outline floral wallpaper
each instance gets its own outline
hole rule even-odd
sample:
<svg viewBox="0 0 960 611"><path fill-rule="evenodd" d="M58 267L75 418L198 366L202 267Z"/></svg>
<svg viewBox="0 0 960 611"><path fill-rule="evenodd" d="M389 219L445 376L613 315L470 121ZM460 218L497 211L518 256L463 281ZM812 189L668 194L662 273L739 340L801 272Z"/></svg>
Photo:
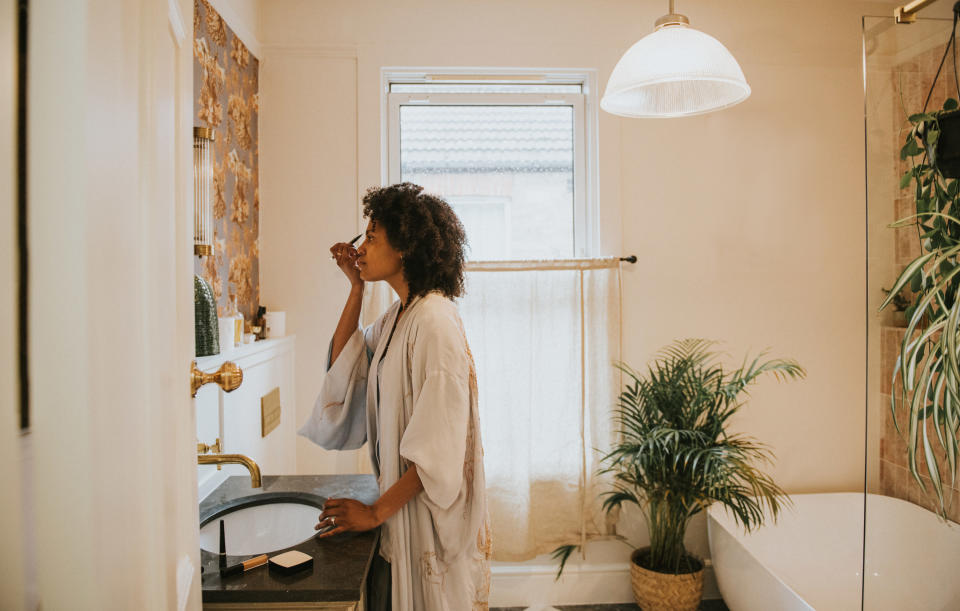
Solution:
<svg viewBox="0 0 960 611"><path fill-rule="evenodd" d="M214 221L214 254L209 256L196 256L194 272L210 282L218 305L218 314L222 316L229 310L230 295L237 295L240 309L247 321L253 317L259 303L259 222L258 123L259 103L258 84L259 62L206 0L194 0L194 67L193 71L194 97L194 125L216 130L212 150L214 175L211 193Z"/></svg>

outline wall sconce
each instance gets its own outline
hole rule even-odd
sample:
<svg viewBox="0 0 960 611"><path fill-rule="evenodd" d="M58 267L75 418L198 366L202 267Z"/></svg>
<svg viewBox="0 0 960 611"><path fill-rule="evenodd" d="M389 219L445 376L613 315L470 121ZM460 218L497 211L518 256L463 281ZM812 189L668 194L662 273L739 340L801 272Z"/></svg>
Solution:
<svg viewBox="0 0 960 611"><path fill-rule="evenodd" d="M213 255L213 224L212 207L210 191L213 175L211 148L215 135L213 128L199 127L193 127L194 141L194 254L201 255Z"/></svg>

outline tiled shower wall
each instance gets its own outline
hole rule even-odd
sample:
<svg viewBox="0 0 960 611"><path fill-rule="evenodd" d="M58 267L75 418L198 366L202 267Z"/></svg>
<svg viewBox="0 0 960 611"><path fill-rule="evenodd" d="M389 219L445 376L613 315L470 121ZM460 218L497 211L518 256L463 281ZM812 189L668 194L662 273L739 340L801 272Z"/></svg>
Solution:
<svg viewBox="0 0 960 611"><path fill-rule="evenodd" d="M880 447L880 484L881 494L904 499L933 511L937 509L925 464L921 458L919 471L927 489L926 495L907 469L907 447L902 435L896 429L890 405L892 392L899 392L899 383L895 389L892 385L892 374L905 331L903 327L887 326L881 330L881 393L883 425ZM890 170L896 172L897 181L910 166L910 160L900 161L899 152L910 126L906 116L921 112L944 51L944 45L938 45L895 67L889 76L893 79L894 105L894 123L893 127L895 159ZM921 248L916 229L912 227L888 230L896 232L894 255L897 271L901 270L921 253ZM950 57L935 85L927 110L939 110L948 96L959 100ZM936 456L946 494L952 495L953 501L948 517L955 522L960 521L960 488L949 488L949 473L946 469L945 455L942 449ZM896 218L900 219L915 213L913 185L899 192L894 204ZM902 410L897 411L897 423L905 436L908 423Z"/></svg>

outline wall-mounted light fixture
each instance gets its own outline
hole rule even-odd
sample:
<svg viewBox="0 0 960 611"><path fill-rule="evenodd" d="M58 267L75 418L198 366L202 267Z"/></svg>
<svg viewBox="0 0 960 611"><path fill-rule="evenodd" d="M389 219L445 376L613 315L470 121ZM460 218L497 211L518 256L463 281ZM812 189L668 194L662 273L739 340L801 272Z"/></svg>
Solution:
<svg viewBox="0 0 960 611"><path fill-rule="evenodd" d="M213 173L211 147L215 137L214 129L202 127L194 127L194 254L199 255L213 255L213 223L211 193L211 188Z"/></svg>
<svg viewBox="0 0 960 611"><path fill-rule="evenodd" d="M674 13L674 0L669 0L669 13L655 22L655 31L635 43L621 58L612 71L600 106L606 111L619 116L641 118L662 118L692 116L726 108L745 100L750 94L751 90L737 61L721 43L709 35L689 27L688 17Z"/></svg>

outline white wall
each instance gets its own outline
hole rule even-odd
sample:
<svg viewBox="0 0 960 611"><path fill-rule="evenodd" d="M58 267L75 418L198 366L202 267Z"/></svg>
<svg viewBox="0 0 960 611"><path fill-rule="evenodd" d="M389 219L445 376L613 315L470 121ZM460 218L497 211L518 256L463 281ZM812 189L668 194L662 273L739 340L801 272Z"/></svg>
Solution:
<svg viewBox="0 0 960 611"><path fill-rule="evenodd" d="M261 65L261 124L272 128L261 131L261 180L270 176L269 184L261 184L261 205L260 262L261 302L270 311L287 311L286 332L297 335L298 345L295 374L298 429L311 411L319 389L328 340L333 328L328 325L342 296L336 290L347 287L332 272L340 273L329 259L328 246L335 241L348 240L358 233L356 215L357 189L356 166L356 60L352 57L292 56L278 60L274 50L267 46ZM297 472L302 473L356 472L356 453L325 453L303 437L297 437ZM277 95L294 90L302 95Z"/></svg>
<svg viewBox="0 0 960 611"><path fill-rule="evenodd" d="M256 462L263 476L292 474L296 472L294 429L296 414L294 385L295 337L288 336L283 338L263 340L236 348L225 354L198 358L197 365L202 372L216 372L225 361L234 362L244 372L241 386L227 394L216 384L202 385L194 399L197 441L210 445L220 438L223 454L242 454ZM197 466L198 497L201 501L230 475L250 476L245 466L229 464L220 466L202 465ZM262 398L275 389L279 389L281 409L279 425L264 437L262 433Z"/></svg>
<svg viewBox="0 0 960 611"><path fill-rule="evenodd" d="M706 116L666 121L626 120L602 113L600 121L601 205L607 253L637 253L641 263L625 269L625 360L640 365L661 345L681 335L725 339L733 356L772 345L775 354L795 357L809 369L809 381L785 386L762 384L739 425L773 446L779 458L774 474L791 491L854 489L861 485L864 356L863 111L859 15L886 13L887 7L853 2L836 4L829 20L822 16L833 3L743 1L733 15L713 3L689 1L682 8L695 25L722 40L739 60L754 91L750 99L733 109ZM328 245L355 234L356 208L364 187L380 183L380 150L378 72L381 65L597 67L603 84L622 50L647 31L662 9L633 2L579 3L371 3L277 0L263 6L263 129L262 293L266 303L289 312L291 330L303 337L300 364L314 375L298 375L303 420L321 381L317 368L337 318L347 287L325 255ZM301 466L325 464L319 454Z"/></svg>
<svg viewBox="0 0 960 611"><path fill-rule="evenodd" d="M209 0L209 2L225 21L235 34L257 58L261 58L262 50L261 45L260 0Z"/></svg>
<svg viewBox="0 0 960 611"><path fill-rule="evenodd" d="M770 445L779 460L771 471L776 481L790 492L862 490L865 365L863 91L859 6L837 2L833 17L824 20L815 3L742 2L736 19L717 3L684 4L693 21L726 43L743 67L754 93L745 103L719 113L677 121L621 121L622 167L639 169L624 176L622 200L625 250L638 255L642 263L627 272L624 284L626 360L641 364L653 349L680 335L724 339L733 358L771 346L773 355L794 357L808 370L808 381L783 385L762 383L734 425Z"/></svg>
<svg viewBox="0 0 960 611"><path fill-rule="evenodd" d="M0 541L4 542L0 559L0 608L15 609L23 607L24 599L22 528L23 518L22 514L21 473L22 466L21 445L19 438L19 407L20 403L18 375L17 252L16 162L17 30L16 3L12 0L1 0L0 7L0 89L4 93L0 97L0 171L2 175L0 195L0 216L4 230L0 244L0 284L3 288L0 304L0 328L7 339L0 350L0 405L4 406L0 415L0 464L6 465L5 500L0 506Z"/></svg>
<svg viewBox="0 0 960 611"><path fill-rule="evenodd" d="M601 112L599 139L601 231L605 254L636 254L641 262L624 270L624 357L631 365L642 366L660 346L678 337L699 336L724 340L734 360L770 345L773 355L795 357L810 373L806 382L760 384L735 426L770 445L778 460L770 472L788 492L859 490L863 487L865 405L864 182L861 14L890 14L890 3L747 0L731 3L688 0L677 7L697 27L720 39L738 59L754 92L746 102L724 112L682 120L625 120ZM665 13L666 3L626 1L377 2L274 0L262 6L261 123L261 292L268 307L288 310L289 329L298 335L298 423L306 418L321 383L323 358L348 287L325 253L330 245L357 233L357 205L365 187L381 183L379 70L383 66L480 66L596 68L602 90L618 57ZM297 449L300 472L351 470L353 458L326 453L302 441Z"/></svg>
<svg viewBox="0 0 960 611"><path fill-rule="evenodd" d="M30 2L28 147L31 421L29 444L32 460L23 489L33 493L26 525L33 540L26 555L28 589L38 589L30 609L197 609L201 608L194 416L187 391L190 357L193 353L192 210L189 182L192 171L190 2L91 0L67 3Z"/></svg>

